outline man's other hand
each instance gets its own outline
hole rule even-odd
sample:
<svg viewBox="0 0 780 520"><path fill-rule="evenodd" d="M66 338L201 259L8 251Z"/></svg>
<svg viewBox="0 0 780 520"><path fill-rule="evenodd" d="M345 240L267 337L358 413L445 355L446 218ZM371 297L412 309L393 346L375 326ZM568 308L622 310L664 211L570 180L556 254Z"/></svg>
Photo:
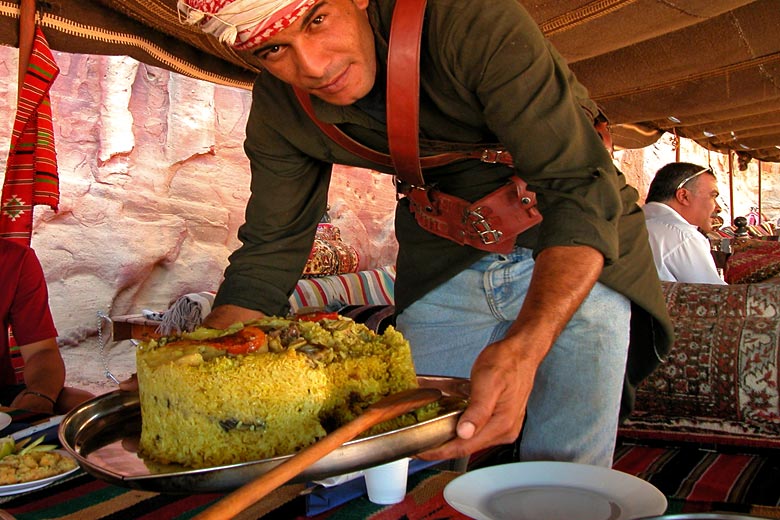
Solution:
<svg viewBox="0 0 780 520"><path fill-rule="evenodd" d="M238 322L244 323L266 316L262 312L230 304L227 304L216 307L207 315L202 324L205 327L217 329L225 329Z"/></svg>

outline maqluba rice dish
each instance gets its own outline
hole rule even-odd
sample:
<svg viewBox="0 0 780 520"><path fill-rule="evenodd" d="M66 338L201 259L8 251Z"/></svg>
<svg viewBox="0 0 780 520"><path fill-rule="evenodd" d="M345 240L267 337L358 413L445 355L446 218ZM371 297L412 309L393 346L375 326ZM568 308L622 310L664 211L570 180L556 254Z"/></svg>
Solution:
<svg viewBox="0 0 780 520"><path fill-rule="evenodd" d="M140 344L137 353L137 370L142 418L140 452L143 457L159 463L177 463L197 468L244 462L291 454L312 443L358 415L370 404L389 394L416 387L417 381L408 342L390 326L381 336L347 318L334 316L314 322L305 319L268 317L224 330L200 328L179 337L164 338ZM366 434L373 434L407 425L436 415L435 404L380 425Z"/></svg>

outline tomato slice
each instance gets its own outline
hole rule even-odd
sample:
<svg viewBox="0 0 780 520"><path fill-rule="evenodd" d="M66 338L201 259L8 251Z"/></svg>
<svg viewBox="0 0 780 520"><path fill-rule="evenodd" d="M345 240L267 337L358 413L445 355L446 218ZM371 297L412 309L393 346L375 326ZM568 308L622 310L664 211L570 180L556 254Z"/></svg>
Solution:
<svg viewBox="0 0 780 520"><path fill-rule="evenodd" d="M242 329L234 334L217 338L211 341L211 346L224 350L233 355L245 354L256 351L262 348L266 345L266 335L264 331L257 327L250 326Z"/></svg>

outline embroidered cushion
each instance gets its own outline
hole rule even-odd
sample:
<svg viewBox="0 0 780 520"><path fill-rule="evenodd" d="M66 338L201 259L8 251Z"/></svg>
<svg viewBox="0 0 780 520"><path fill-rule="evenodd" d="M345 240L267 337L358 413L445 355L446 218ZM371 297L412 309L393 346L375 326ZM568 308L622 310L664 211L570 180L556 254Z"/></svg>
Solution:
<svg viewBox="0 0 780 520"><path fill-rule="evenodd" d="M344 242L341 237L339 228L329 223L319 223L316 233L313 246L303 272L303 278L312 277L334 275L358 271L359 256L355 248Z"/></svg>

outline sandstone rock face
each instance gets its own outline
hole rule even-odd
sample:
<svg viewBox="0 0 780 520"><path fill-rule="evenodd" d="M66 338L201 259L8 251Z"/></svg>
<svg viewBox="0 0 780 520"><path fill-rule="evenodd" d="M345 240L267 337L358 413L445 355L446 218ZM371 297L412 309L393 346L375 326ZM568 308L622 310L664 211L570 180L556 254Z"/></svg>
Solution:
<svg viewBox="0 0 780 520"><path fill-rule="evenodd" d="M238 245L236 235L249 193L249 166L242 147L251 98L249 92L196 81L124 58L54 53L62 72L52 91L61 196L59 212L37 206L32 243L44 266L50 290L50 299L62 346L95 345L97 312L113 315L136 313L143 309L163 310L177 297L188 292L217 289L229 255ZM356 168L336 167L330 197L332 223L340 227L342 238L358 250L362 269L393 263L397 248L393 233L394 192L390 176ZM674 160L674 151L666 141L651 149L618 152L616 161L643 198L653 172L664 163ZM17 86L8 80L0 84L0 161L5 164L15 109ZM737 215L746 213L755 202L755 164L735 178ZM686 145L684 159L706 164L710 160L723 172L725 157ZM17 49L0 47L0 63L7 79L16 77ZM764 195L764 212L774 218L780 213L780 203ZM730 200L726 177L721 185L725 200ZM774 188L764 179L764 194Z"/></svg>
<svg viewBox="0 0 780 520"><path fill-rule="evenodd" d="M250 92L212 85L141 64L129 58L54 53L61 72L52 89L61 196L58 213L42 206L36 207L32 243L43 264L49 286L51 304L63 346L76 345L95 335L98 310L114 315L138 312L143 309L164 310L174 298L188 292L217 289L230 253L239 245L236 234L244 219L244 209L249 193L249 166L243 151L244 129L251 101ZM394 195L391 176L356 168L336 167L330 198L332 222L340 227L342 238L359 251L361 269L393 263L397 248L393 233ZM0 131L0 159L5 165L15 109L17 86L9 80L0 85L0 111L4 123ZM18 50L1 46L0 61L5 71L16 71Z"/></svg>

